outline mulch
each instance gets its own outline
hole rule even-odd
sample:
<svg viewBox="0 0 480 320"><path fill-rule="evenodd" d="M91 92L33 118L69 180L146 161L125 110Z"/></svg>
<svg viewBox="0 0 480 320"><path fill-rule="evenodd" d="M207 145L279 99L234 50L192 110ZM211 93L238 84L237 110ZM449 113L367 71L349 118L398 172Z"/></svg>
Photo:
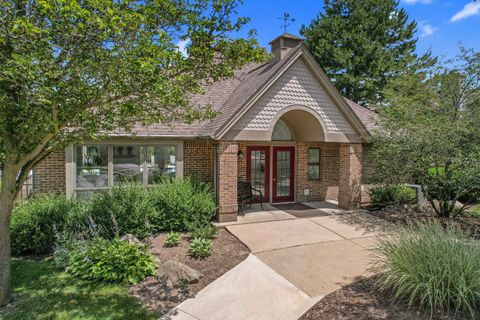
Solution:
<svg viewBox="0 0 480 320"><path fill-rule="evenodd" d="M453 219L438 217L434 212L428 211L421 211L415 210L415 206L391 206L393 207L388 207L383 210L370 211L369 213L377 217L382 218L390 222L404 224L416 221L438 221L444 226L454 225L459 227L464 232L471 237L477 240L480 240L480 218L472 216L468 212Z"/></svg>
<svg viewBox="0 0 480 320"><path fill-rule="evenodd" d="M423 313L419 311L414 307L409 308L406 304L395 302L385 294L374 292L374 287L375 277L371 278L366 278L332 293L328 295L319 302L298 320L414 320L444 320L448 319L453 320L462 320L471 319L470 315L460 315L456 316L436 314L432 315Z"/></svg>
<svg viewBox="0 0 480 320"><path fill-rule="evenodd" d="M164 247L165 234L160 234L151 240L150 245L150 251L161 262L165 262L171 260L182 262L190 267L199 271L204 275L197 283L180 285L174 287L170 287L164 284L160 284L155 277L148 277L138 284L130 287L129 292L141 301L140 302L161 315L167 312L188 298L192 297L198 292L219 277L234 267L246 258L250 252L248 248L224 228L220 228L217 234L213 240L212 251L210 256L204 259L196 259L189 256L188 247L189 236L184 234L180 244L175 247Z"/></svg>

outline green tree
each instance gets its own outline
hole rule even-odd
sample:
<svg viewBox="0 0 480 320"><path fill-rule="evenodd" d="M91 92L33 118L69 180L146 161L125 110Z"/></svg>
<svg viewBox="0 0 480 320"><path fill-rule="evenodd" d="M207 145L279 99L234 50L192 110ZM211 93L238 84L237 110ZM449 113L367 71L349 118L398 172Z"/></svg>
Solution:
<svg viewBox="0 0 480 320"><path fill-rule="evenodd" d="M137 123L147 125L153 123L189 122L213 115L209 106L192 105L187 98L192 94L202 93L202 84L232 76L234 70L249 62L263 59L265 52L258 45L252 32L249 38L233 38L232 34L240 29L248 22L248 18L237 17L236 8L241 0L114 0L0 0L0 162L3 175L0 193L0 306L8 302L10 293L10 243L9 222L15 198L30 170L50 153L72 142L103 137L102 133L117 129L129 130ZM182 54L176 45L180 41L189 41L186 54Z"/></svg>
<svg viewBox="0 0 480 320"><path fill-rule="evenodd" d="M382 100L382 90L390 79L404 72L410 68L418 68L415 64L417 57L415 53L417 39L414 35L417 26L415 21L409 22L407 14L404 9L399 8L397 0L325 0L324 9L308 26L302 26L300 33L305 37L305 44L336 87L343 95L363 105L376 103ZM422 64L432 62L428 52L422 59Z"/></svg>
<svg viewBox="0 0 480 320"><path fill-rule="evenodd" d="M373 161L375 166L374 175L376 182L391 184L418 182L421 186L424 194L437 214L444 217L454 217L462 212L467 202L476 201L480 196L480 53L462 48L460 54L456 59L444 62L444 66L436 66L415 74L408 74L392 81L384 92L388 104L380 109L379 131L374 134ZM456 205L458 200L465 202L461 208Z"/></svg>

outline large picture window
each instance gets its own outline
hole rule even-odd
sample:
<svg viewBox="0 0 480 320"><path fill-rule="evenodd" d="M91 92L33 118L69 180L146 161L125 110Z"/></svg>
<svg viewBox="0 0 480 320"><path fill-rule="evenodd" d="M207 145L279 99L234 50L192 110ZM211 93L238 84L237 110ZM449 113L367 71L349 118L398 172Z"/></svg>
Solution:
<svg viewBox="0 0 480 320"><path fill-rule="evenodd" d="M78 197L86 197L96 190L108 189L115 185L127 182L138 182L146 185L157 183L163 176L175 177L177 174L177 156L178 148L176 144L146 145L139 145L120 144L116 145L88 145L76 146L75 151L75 192Z"/></svg>

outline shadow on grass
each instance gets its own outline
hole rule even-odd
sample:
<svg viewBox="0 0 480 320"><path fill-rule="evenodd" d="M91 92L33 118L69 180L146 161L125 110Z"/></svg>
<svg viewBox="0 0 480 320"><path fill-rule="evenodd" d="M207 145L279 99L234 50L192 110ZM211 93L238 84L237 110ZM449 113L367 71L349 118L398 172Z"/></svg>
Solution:
<svg viewBox="0 0 480 320"><path fill-rule="evenodd" d="M13 290L16 297L15 302L0 311L0 318L5 320L18 319L153 319L159 318L146 309L134 298L128 295L128 287L120 285L95 283L79 280L59 271L48 261L14 260L12 264Z"/></svg>

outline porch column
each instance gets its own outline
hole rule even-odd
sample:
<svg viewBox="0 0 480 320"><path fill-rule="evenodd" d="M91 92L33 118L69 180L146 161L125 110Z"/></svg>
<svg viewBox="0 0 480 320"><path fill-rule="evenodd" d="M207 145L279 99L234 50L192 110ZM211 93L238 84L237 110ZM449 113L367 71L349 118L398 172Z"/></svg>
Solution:
<svg viewBox="0 0 480 320"><path fill-rule="evenodd" d="M339 186L338 203L341 208L350 210L355 209L360 207L361 199L362 158L362 144L340 144L339 151Z"/></svg>
<svg viewBox="0 0 480 320"><path fill-rule="evenodd" d="M238 145L236 142L224 141L219 141L216 148L216 180L217 202L218 207L217 212L217 220L220 222L236 221L238 209L237 200L237 183L238 173L237 169L238 155Z"/></svg>

